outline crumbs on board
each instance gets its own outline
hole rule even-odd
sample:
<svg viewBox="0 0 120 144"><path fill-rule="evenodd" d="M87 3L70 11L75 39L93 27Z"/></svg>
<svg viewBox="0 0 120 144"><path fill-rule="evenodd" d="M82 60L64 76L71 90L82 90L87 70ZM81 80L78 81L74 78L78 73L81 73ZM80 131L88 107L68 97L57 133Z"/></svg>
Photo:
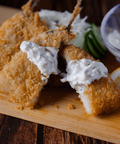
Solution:
<svg viewBox="0 0 120 144"><path fill-rule="evenodd" d="M54 108L59 109L59 106L56 105L51 103L51 104Z"/></svg>
<svg viewBox="0 0 120 144"><path fill-rule="evenodd" d="M18 106L20 107L16 107L16 109L21 110L25 109L24 108L23 106Z"/></svg>
<svg viewBox="0 0 120 144"><path fill-rule="evenodd" d="M68 109L71 110L75 109L75 106L71 104L68 104Z"/></svg>

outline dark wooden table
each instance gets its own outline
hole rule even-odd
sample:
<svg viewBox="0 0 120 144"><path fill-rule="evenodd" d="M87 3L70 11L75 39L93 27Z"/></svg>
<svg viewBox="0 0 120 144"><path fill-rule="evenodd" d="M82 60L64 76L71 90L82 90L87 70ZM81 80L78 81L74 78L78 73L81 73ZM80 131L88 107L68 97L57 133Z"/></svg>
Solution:
<svg viewBox="0 0 120 144"><path fill-rule="evenodd" d="M11 117L6 115L0 114L0 144L50 144L111 144L108 142L104 142L106 141L99 140L85 136L84 136L66 131L46 126L31 122ZM87 15L88 17L87 21L91 23L93 21L96 25L100 26L103 17L106 13L109 10L114 6L120 2L119 0L83 0L82 4L83 8L82 12L81 13L81 17L83 17ZM43 8L62 11L69 10L71 13L76 3L76 0L41 0L41 1L37 7L36 10ZM19 8L28 0L0 0L0 4L3 5L11 7Z"/></svg>

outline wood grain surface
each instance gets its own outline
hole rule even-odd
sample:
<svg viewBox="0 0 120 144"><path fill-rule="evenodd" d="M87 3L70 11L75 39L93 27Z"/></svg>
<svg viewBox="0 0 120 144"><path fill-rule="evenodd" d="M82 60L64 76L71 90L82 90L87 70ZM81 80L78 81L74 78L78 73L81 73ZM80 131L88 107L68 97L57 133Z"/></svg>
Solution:
<svg viewBox="0 0 120 144"><path fill-rule="evenodd" d="M20 12L22 10L10 8L6 7L4 7L0 5L0 25L9 18L11 17L16 13Z"/></svg>
<svg viewBox="0 0 120 144"><path fill-rule="evenodd" d="M68 87L54 88L47 87L42 90L38 104L36 105L34 109L31 109L25 108L22 110L19 109L19 105L17 104L11 103L6 101L9 97L1 94L0 95L0 113L1 113L19 118L30 121L49 126L76 133L107 141L117 143L120 141L120 127L119 123L120 119L120 109L119 109L113 113L109 114L102 115L94 117L90 116L86 113L82 103L78 98L78 93L77 95L75 91ZM68 104L72 104L75 108L76 109L70 110L68 108ZM57 108L53 106L58 106L58 110Z"/></svg>
<svg viewBox="0 0 120 144"><path fill-rule="evenodd" d="M78 143L90 144L94 143L95 144L111 144L108 142L104 142L106 141L99 140L85 136L84 136L66 131L57 129L50 127L42 125L38 125L37 123L27 122L29 121L22 120L8 116L1 114L0 115L0 144L7 144L7 143L11 144L15 143L15 144L19 143L18 144L24 143L22 144L37 144L35 143L40 144L44 143L47 144L60 144L58 143L67 144L80 144ZM109 63L109 72L110 72L119 66L119 63L116 62L114 57L113 57L109 52L107 56L103 61L107 66ZM85 3L89 2L90 4L90 1L89 0ZM119 1L114 1L115 3ZM106 4L107 0L105 2ZM56 4L58 2L57 0ZM73 2L74 4L76 3L74 2ZM7 0L6 1L7 3Z"/></svg>

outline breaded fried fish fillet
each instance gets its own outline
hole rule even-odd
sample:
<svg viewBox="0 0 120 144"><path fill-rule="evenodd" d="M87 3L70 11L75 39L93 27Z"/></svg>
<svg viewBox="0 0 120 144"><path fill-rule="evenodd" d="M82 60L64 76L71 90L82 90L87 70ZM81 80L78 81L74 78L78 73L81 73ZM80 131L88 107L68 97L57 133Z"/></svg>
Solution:
<svg viewBox="0 0 120 144"><path fill-rule="evenodd" d="M47 47L38 47L40 46L32 42L24 41L20 46L23 51L20 50L20 51L13 56L12 57L11 61L6 64L3 68L0 73L0 92L5 94L9 96L8 99L27 107L33 108L38 99L38 97L43 87L48 81L49 76L51 73L56 74L58 74L59 70L57 68L57 50L53 48ZM30 59L34 60L32 61L28 60ZM28 56L30 55L31 57Z"/></svg>
<svg viewBox="0 0 120 144"><path fill-rule="evenodd" d="M61 52L62 57L66 60L67 66L67 74L63 75L64 77L62 80L63 82L68 81L72 87L76 90L77 93L79 93L79 97L83 103L84 106L88 114L97 115L103 113L108 113L115 110L116 109L120 106L120 91L114 81L110 78L109 74L105 73L103 73L103 76L99 77L101 75L102 71L101 69L106 69L101 62L100 64L99 61L95 61L93 57L88 54L83 50L72 45L67 45L69 46L65 46L63 50ZM89 79L93 79L93 77L96 77L91 83L87 82ZM83 69L81 69L81 70L76 72L73 70L77 69L78 71L81 65ZM71 64L74 68L72 70ZM85 79L83 79L84 75L85 73ZM96 64L97 65L92 65L92 63ZM85 70L84 72L83 70L84 68ZM86 83L83 82L86 81ZM88 62L90 61L91 63ZM79 79L78 81L76 80ZM80 83L79 81L80 79Z"/></svg>

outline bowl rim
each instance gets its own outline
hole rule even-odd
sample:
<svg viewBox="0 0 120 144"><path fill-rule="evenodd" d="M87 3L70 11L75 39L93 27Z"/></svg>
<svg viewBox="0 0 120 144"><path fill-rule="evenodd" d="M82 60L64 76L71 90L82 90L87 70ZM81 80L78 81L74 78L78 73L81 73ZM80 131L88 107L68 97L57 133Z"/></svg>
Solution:
<svg viewBox="0 0 120 144"><path fill-rule="evenodd" d="M105 30L105 26L106 22L110 16L111 15L112 15L117 8L120 8L120 4L119 4L115 6L107 12L103 19L101 23L100 32L101 30L101 35L104 41L110 48L115 49L120 51L120 48L118 48L110 44L106 37L104 32Z"/></svg>

